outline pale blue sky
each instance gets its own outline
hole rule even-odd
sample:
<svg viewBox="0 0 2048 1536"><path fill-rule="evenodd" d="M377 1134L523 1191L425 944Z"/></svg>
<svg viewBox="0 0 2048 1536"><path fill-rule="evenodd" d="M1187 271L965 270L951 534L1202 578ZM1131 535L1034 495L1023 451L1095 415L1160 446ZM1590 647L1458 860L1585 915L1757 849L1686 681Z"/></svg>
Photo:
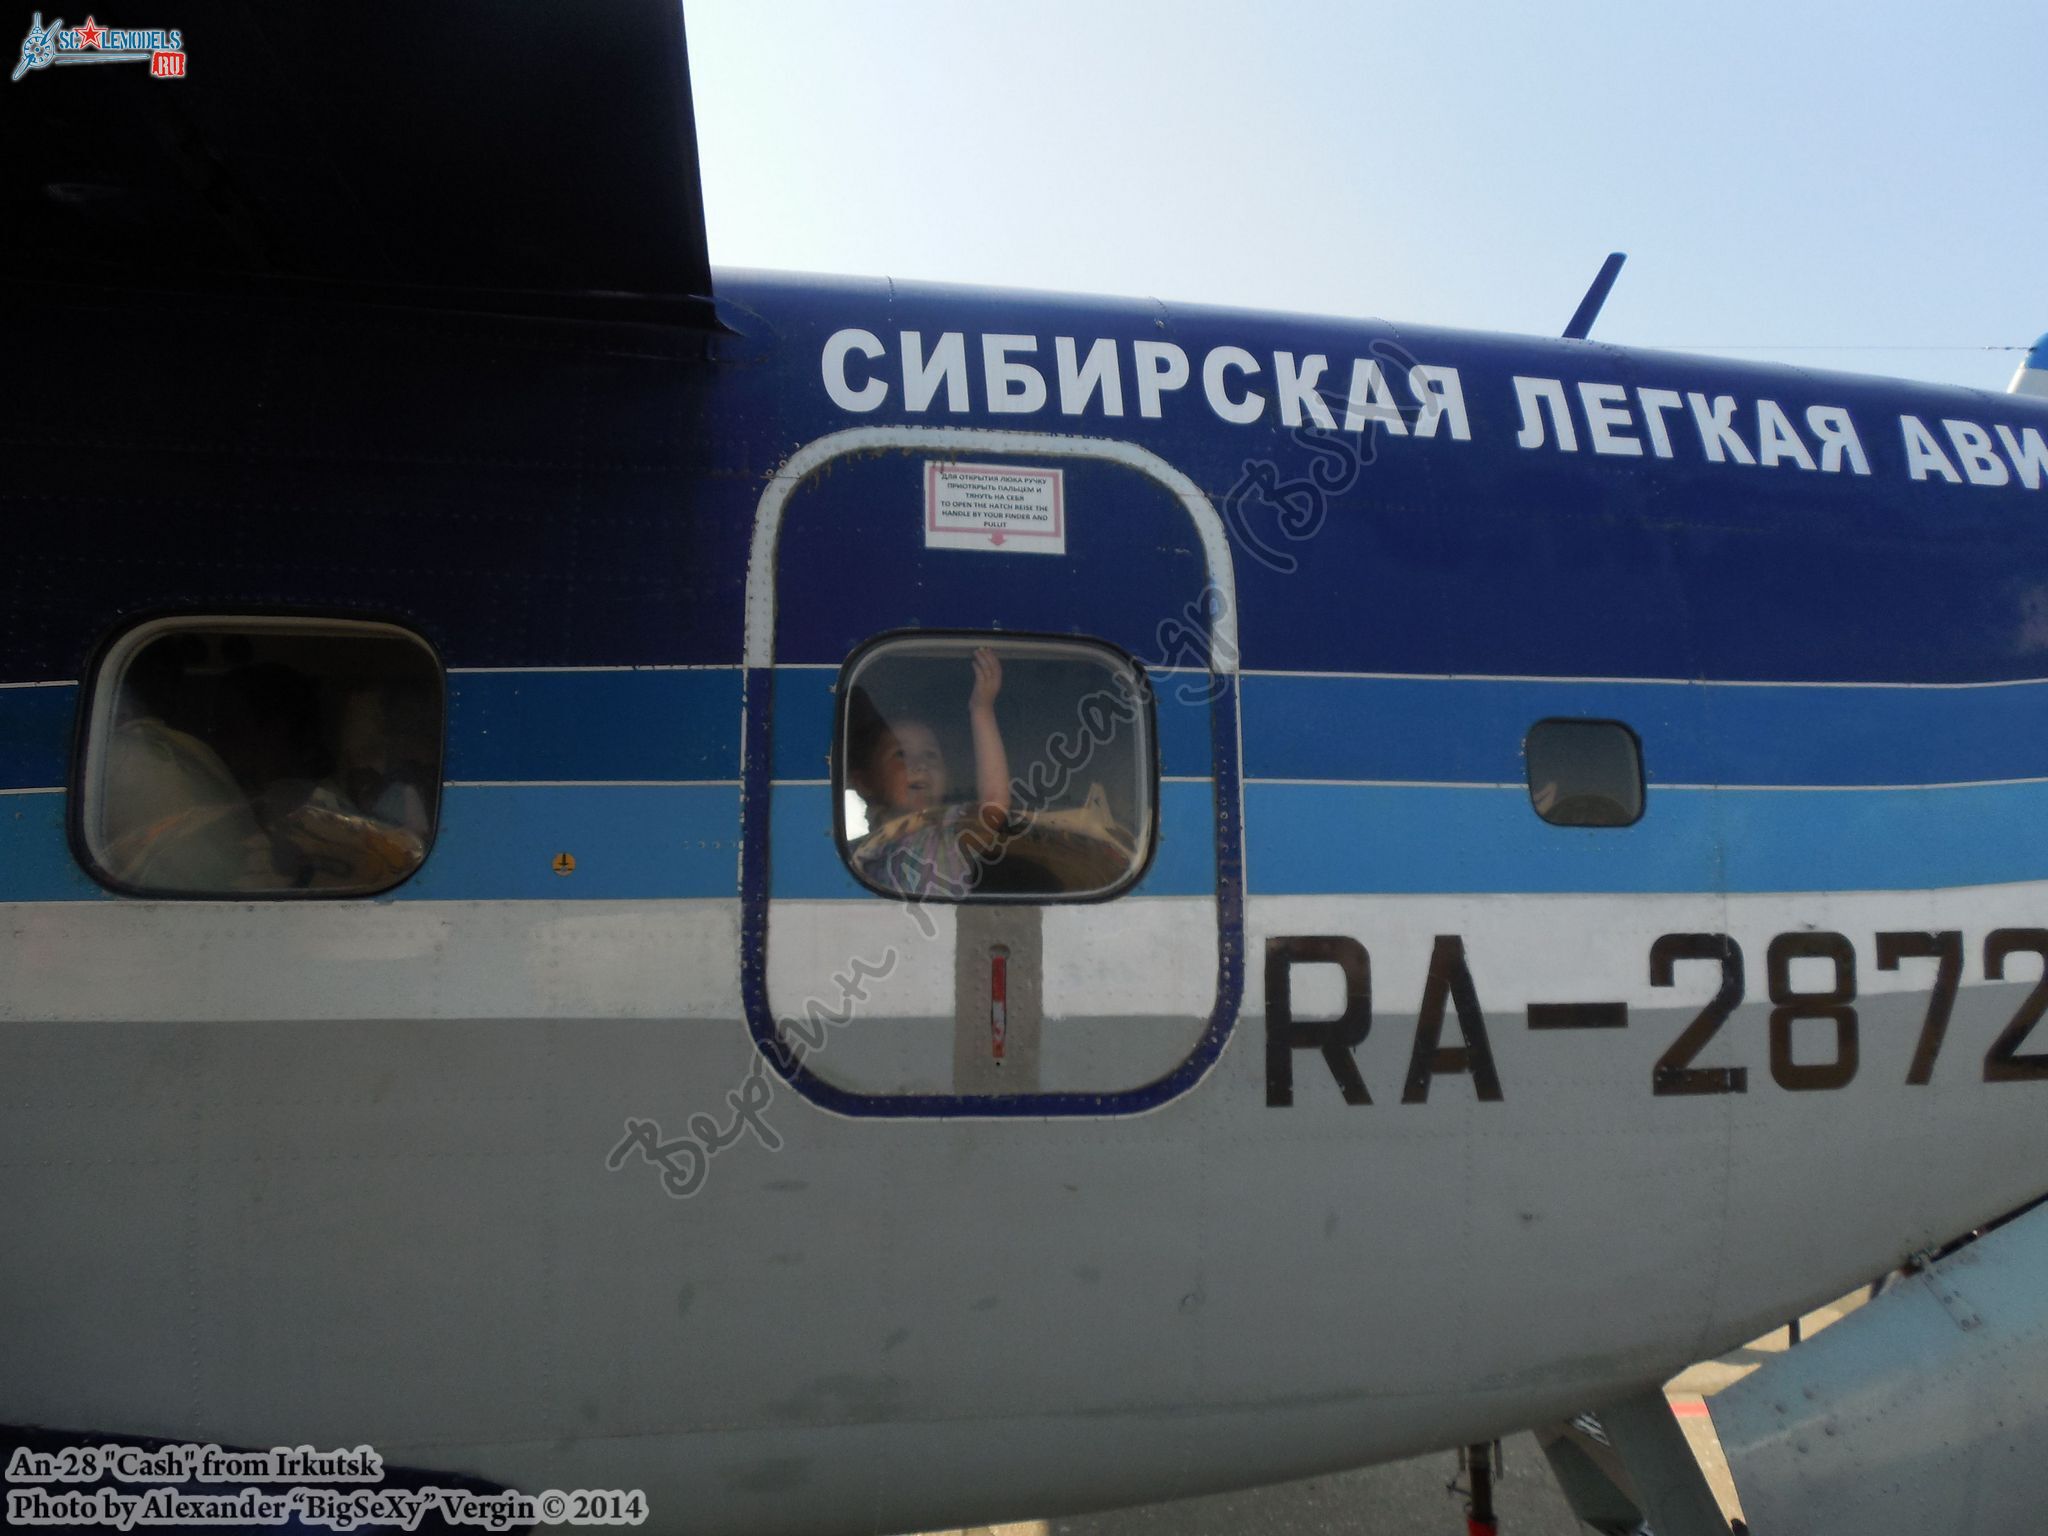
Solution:
<svg viewBox="0 0 2048 1536"><path fill-rule="evenodd" d="M2048 67L2048 8L2038 4L1580 5L1061 3L799 3L795 0L686 0L711 248L714 263L989 284L1556 334L1610 249L1630 257L1594 335L1617 343L1722 349L1783 362L2004 388L2022 354L1964 349L2027 344L2048 329Z"/></svg>

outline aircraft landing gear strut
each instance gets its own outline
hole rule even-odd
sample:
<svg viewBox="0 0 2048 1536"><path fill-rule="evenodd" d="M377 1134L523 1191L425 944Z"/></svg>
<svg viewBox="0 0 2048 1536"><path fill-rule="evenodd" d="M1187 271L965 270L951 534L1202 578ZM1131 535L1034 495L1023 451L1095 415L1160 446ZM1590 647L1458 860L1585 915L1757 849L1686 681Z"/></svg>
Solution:
<svg viewBox="0 0 2048 1536"><path fill-rule="evenodd" d="M1501 1446L1498 1440L1461 1447L1458 1453L1458 1473L1469 1481L1469 1494L1465 1509L1468 1536L1498 1536L1499 1528L1493 1505L1493 1485L1501 1470ZM1451 1491L1461 1491L1456 1479L1450 1485Z"/></svg>

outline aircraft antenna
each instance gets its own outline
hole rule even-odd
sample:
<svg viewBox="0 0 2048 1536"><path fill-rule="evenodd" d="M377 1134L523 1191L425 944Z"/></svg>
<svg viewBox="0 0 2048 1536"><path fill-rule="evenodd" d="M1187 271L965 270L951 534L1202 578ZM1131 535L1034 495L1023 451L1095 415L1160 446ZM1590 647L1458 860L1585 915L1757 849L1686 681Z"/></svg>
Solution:
<svg viewBox="0 0 2048 1536"><path fill-rule="evenodd" d="M1563 332L1565 339L1586 339L1626 259L1625 253L1615 252L1608 256Z"/></svg>

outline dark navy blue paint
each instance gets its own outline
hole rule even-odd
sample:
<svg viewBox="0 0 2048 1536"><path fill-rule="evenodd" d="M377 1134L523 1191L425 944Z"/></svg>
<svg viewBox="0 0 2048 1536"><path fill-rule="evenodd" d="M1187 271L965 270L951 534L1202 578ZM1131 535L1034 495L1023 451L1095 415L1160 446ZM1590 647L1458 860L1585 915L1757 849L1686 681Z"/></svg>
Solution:
<svg viewBox="0 0 2048 1536"><path fill-rule="evenodd" d="M1649 782L1693 785L1936 785L2048 777L2048 683L1979 688L1712 687L1557 680L1404 679L1252 676L1242 681L1248 778L1434 783L1516 783L1523 777L1522 742L1531 723L1550 716L1617 718L1638 732ZM451 677L446 776L453 781L735 780L739 770L739 668L695 672L466 674ZM0 788L49 788L68 781L75 689L0 689ZM836 673L821 669L777 669L776 779L828 778ZM1164 674L1154 679L1161 772L1169 777L1201 776L1208 770L1207 717L1202 685Z"/></svg>
<svg viewBox="0 0 2048 1536"><path fill-rule="evenodd" d="M1533 684L1460 680L1256 676L1243 679L1247 779L1357 780L1432 783L1498 783L1523 781L1523 739L1534 722L1552 715L1610 718L1626 721L1642 740L1647 774L1670 779L1674 762L1702 759L1696 689L1571 682Z"/></svg>
<svg viewBox="0 0 2048 1536"><path fill-rule="evenodd" d="M1550 680L1530 681L1253 676L1243 681L1248 779L1331 779L1406 782L1521 782L1525 772L1521 746L1530 724L1550 716L1620 719L1637 733L1650 783L1725 785L1929 785L2048 776L2048 683L1967 689L1702 686Z"/></svg>
<svg viewBox="0 0 2048 1536"><path fill-rule="evenodd" d="M739 762L740 683L738 670L458 674L449 678L447 778L454 780L560 780L580 781L737 779Z"/></svg>
<svg viewBox="0 0 2048 1536"><path fill-rule="evenodd" d="M786 503L778 551L776 662L838 666L862 642L894 629L1085 633L1151 665L1193 660L1161 654L1160 625L1181 613L1203 586L1204 565L1189 516L1162 485L1121 464L1061 459L1068 519L1065 557L925 548L923 515L925 465L939 454L915 450L840 458L799 487Z"/></svg>
<svg viewBox="0 0 2048 1536"><path fill-rule="evenodd" d="M1252 463L1284 486L1312 469L1272 413L1248 428L1216 421L1195 376L1155 421L1138 415L1129 343L1171 339L1197 363L1211 345L1241 345L1263 358L1269 394L1273 350L1328 355L1333 398L1349 361L1380 343L1461 371L1473 441L1386 439L1305 540L1285 537L1272 496L1237 497L1241 526L1294 561L1284 572L1237 551L1244 667L1375 672L1963 682L2048 674L2035 573L2048 565L2048 492L1908 480L1897 415L2048 427L2048 402L1529 338L1026 295L724 273L720 294L755 317L754 336L715 338L330 305L192 297L176 310L108 294L9 289L0 315L18 355L38 359L0 379L11 546L0 568L0 679L75 679L97 641L128 616L175 608L294 607L375 614L415 624L455 667L737 663L752 511L773 468L804 442L853 425L973 426L1119 437L1154 451L1224 506ZM1874 471L1869 477L1704 463L1683 412L1670 419L1681 452L1669 462L1517 448L1516 374L1735 395L1749 441L1757 397L1852 411ZM818 372L824 338L846 326L969 335L970 409L906 412L899 385L881 410L856 416L831 405ZM1046 370L1053 335L1116 339L1126 374L1123 416L992 415L981 400L977 339L994 331L1039 336ZM869 548L913 536L915 509L896 499L867 506L861 526L817 531L818 579L876 589L866 623L954 623L973 578L898 585ZM1150 598L1154 559L1070 571L1080 601ZM1117 508L1077 477L1071 507L1075 539L1113 542ZM784 658L836 662L854 636L820 617ZM934 557L923 570L971 570L974 556Z"/></svg>
<svg viewBox="0 0 2048 1536"><path fill-rule="evenodd" d="M69 775L69 752L76 706L76 688L56 686L52 687L0 689L0 789L54 787L65 783Z"/></svg>
<svg viewBox="0 0 2048 1536"><path fill-rule="evenodd" d="M772 740L774 779L826 779L831 776L832 734L835 726L837 669L782 667L774 672L775 714L776 729ZM831 825L829 803L826 810L828 834Z"/></svg>
<svg viewBox="0 0 2048 1536"><path fill-rule="evenodd" d="M800 445L849 426L954 425L1092 435L1140 444L1190 477L1231 523L1245 668L1372 673L1952 683L2048 676L2040 572L2048 567L2048 491L1910 481L1897 416L2048 428L2043 401L1530 339L1119 302L725 274L719 289L747 336L454 316L341 304L189 296L174 306L82 288L8 287L0 314L21 365L0 374L9 549L0 564L0 681L77 679L106 635L153 612L282 609L388 618L417 628L453 667L738 666L754 512L771 473ZM1669 784L1907 784L2037 776L2046 707L2039 687L1964 691L1672 689L1603 684L1244 681L1246 772L1256 778L1517 782L1521 732L1546 713L1624 718L1642 736L1652 792L1645 821L1625 832L1544 827L1518 792L1251 784L1259 890L1779 890L1912 887L2040 878L2029 829L2048 807L2037 785L1923 792L1689 793ZM996 595L988 556L922 550L902 454L844 466L794 498L778 657L836 666L859 640L908 625L1087 630L1155 665L1171 661L1158 624L1201 564L1188 533L1161 538L1163 493L1128 471L1068 462L1072 558L1009 569ZM731 894L733 791L453 790L433 860L397 897ZM454 676L448 773L459 780L725 779L740 772L736 672ZM1319 463L1268 414L1248 428L1219 423L1201 397L1200 357L1219 343L1251 349L1270 395L1272 352L1327 354L1326 394L1340 400L1349 361L1385 343L1461 372L1473 440L1376 438L1372 458L1299 525L1280 514ZM1518 447L1515 374L1735 395L1752 446L1755 400L1848 407L1872 463L1869 477L1703 462L1687 412L1672 414L1675 460L1594 455ZM982 397L977 339L988 332L1036 335L1049 381L1052 337L1114 338L1124 367L1124 415L993 415ZM830 732L829 670L793 681L771 743L765 684L750 689L748 955L763 954L770 777L822 778ZM63 845L61 796L0 797L0 891L17 900L95 896ZM64 783L73 701L65 689L0 691L0 786ZM970 408L907 412L893 353L903 330L968 335ZM823 339L850 325L883 338L889 403L859 416L831 405L818 374ZM1142 337L1185 347L1194 375L1156 420L1139 415L1130 343ZM1150 890L1198 888L1174 790ZM1208 771L1197 718L1161 710L1160 743L1168 775ZM1230 929L1239 839L1219 788L1216 889ZM578 852L577 876L551 874L553 851Z"/></svg>
<svg viewBox="0 0 2048 1536"><path fill-rule="evenodd" d="M1206 676L1183 672L1152 674L1158 754L1161 774L1170 777L1183 776L1204 777L1211 772L1210 684Z"/></svg>

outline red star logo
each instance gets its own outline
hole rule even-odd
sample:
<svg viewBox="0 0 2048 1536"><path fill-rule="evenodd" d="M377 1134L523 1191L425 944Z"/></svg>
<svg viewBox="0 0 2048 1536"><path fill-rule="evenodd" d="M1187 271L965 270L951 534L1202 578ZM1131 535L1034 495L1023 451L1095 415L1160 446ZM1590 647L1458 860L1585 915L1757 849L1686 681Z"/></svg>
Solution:
<svg viewBox="0 0 2048 1536"><path fill-rule="evenodd" d="M103 30L98 27L93 17L89 16L86 20L76 31L79 48L101 49Z"/></svg>

